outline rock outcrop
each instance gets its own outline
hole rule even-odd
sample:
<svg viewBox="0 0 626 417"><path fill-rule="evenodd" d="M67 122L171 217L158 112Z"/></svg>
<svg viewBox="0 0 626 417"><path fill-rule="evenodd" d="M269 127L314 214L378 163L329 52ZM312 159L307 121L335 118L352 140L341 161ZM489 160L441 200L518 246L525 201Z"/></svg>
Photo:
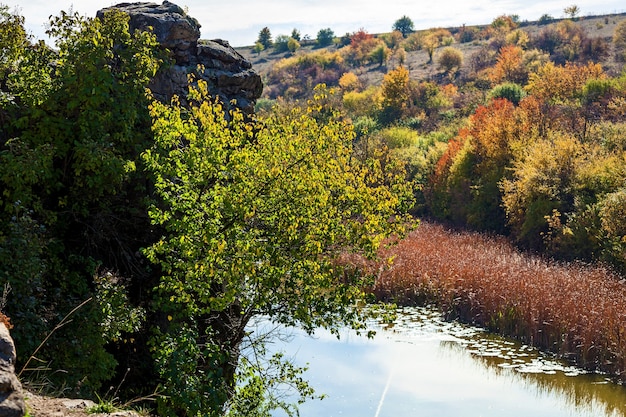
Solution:
<svg viewBox="0 0 626 417"><path fill-rule="evenodd" d="M161 70L152 82L150 88L155 97L164 102L168 102L174 94L178 96L184 101L188 88L188 76L191 72L198 78L206 81L211 95L219 98L225 104L233 103L246 112L251 113L257 100L261 95L263 87L261 77L252 68L252 64L230 46L227 41L221 40L200 41L200 25L197 20L187 15L182 8L168 1L164 1L161 5L154 3L123 3L98 11L97 17L101 18L107 10L114 8L124 11L130 16L130 30L152 30L161 46L169 50L175 63Z"/></svg>
<svg viewBox="0 0 626 417"><path fill-rule="evenodd" d="M0 322L0 416L5 417L21 417L25 415L25 406L22 388L21 384L15 374L15 370L16 352L14 343L6 326L3 322Z"/></svg>

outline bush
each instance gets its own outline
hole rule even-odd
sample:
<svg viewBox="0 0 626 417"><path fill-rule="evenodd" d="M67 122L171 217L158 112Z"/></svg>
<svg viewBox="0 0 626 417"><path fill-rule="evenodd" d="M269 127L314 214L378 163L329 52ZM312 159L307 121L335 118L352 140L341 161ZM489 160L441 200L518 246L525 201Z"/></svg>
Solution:
<svg viewBox="0 0 626 417"><path fill-rule="evenodd" d="M394 126L381 130L378 134L382 140L382 142L391 149L406 148L416 145L419 139L419 135L416 131L406 127Z"/></svg>
<svg viewBox="0 0 626 417"><path fill-rule="evenodd" d="M289 36L285 35L277 35L273 43L273 47L275 52L278 53L288 52L289 50L289 42L291 39Z"/></svg>
<svg viewBox="0 0 626 417"><path fill-rule="evenodd" d="M446 47L441 52L438 57L438 62L439 68L447 73L451 73L459 71L463 63L463 55L461 51L455 48L450 47Z"/></svg>
<svg viewBox="0 0 626 417"><path fill-rule="evenodd" d="M359 116L368 116L373 118L377 118L381 108L381 99L379 89L375 87L370 87L361 92L353 91L348 92L343 95L343 105L348 114L358 119Z"/></svg>
<svg viewBox="0 0 626 417"><path fill-rule="evenodd" d="M321 50L310 53L302 54L283 59L274 64L268 76L271 83L277 84L276 91L268 91L269 98L276 98L281 95L286 98L295 99L309 97L312 93L314 87L319 84L325 84L331 86L337 85L341 76L347 72L347 68L341 55L337 51L333 52L325 50Z"/></svg>
<svg viewBox="0 0 626 417"><path fill-rule="evenodd" d="M364 137L364 136L374 134L379 128L378 122L374 118L367 116L360 116L355 120L353 124L357 139Z"/></svg>
<svg viewBox="0 0 626 417"><path fill-rule="evenodd" d="M292 53L294 53L299 49L301 45L300 44L296 39L292 38L291 37L288 41L287 46L288 50Z"/></svg>
<svg viewBox="0 0 626 417"><path fill-rule="evenodd" d="M348 72L343 74L339 80L339 86L346 91L350 91L359 90L361 86L361 83L357 75L352 72Z"/></svg>
<svg viewBox="0 0 626 417"><path fill-rule="evenodd" d="M522 86L514 83L505 83L495 86L489 93L489 98L494 99L505 99L511 102L516 105L526 96L526 93Z"/></svg>
<svg viewBox="0 0 626 417"><path fill-rule="evenodd" d="M576 174L580 167L584 157L583 145L575 138L564 134L552 134L549 138L537 140L525 149L513 162L512 178L504 180L501 185L503 192L502 199L509 223L512 227L516 239L527 247L539 250L544 248L544 234L548 232L550 225L548 220L555 210L559 213L570 213L574 211L575 187Z"/></svg>

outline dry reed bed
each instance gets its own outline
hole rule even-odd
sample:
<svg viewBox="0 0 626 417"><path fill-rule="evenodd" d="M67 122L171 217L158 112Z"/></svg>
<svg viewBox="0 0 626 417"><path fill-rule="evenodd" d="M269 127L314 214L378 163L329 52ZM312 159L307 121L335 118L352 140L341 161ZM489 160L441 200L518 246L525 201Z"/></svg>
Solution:
<svg viewBox="0 0 626 417"><path fill-rule="evenodd" d="M392 301L402 304L436 303L448 317L472 323L559 355L587 369L605 372L626 383L626 282L619 275L603 267L580 264L561 264L521 253L505 240L476 233L450 231L440 226L423 222L420 227L396 246L383 251L383 258L394 256L393 262L387 266L369 265L378 274L373 291L379 300Z"/></svg>

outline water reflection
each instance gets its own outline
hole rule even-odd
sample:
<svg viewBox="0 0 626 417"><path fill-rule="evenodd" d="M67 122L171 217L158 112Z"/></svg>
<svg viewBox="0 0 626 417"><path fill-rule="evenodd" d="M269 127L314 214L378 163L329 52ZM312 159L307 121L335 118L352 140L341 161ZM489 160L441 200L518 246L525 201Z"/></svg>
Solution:
<svg viewBox="0 0 626 417"><path fill-rule="evenodd" d="M373 341L346 331L339 340L326 332L318 332L314 338L295 332L291 341L274 346L293 356L296 363L311 366L305 376L319 392L328 395L324 400L306 402L299 410L303 417L313 416L384 417L417 416L548 417L626 417L626 388L610 382L601 376L589 374L540 354L532 348L489 335L476 328L443 321L434 310L421 308L402 309L397 320L392 326L371 325L380 329Z"/></svg>

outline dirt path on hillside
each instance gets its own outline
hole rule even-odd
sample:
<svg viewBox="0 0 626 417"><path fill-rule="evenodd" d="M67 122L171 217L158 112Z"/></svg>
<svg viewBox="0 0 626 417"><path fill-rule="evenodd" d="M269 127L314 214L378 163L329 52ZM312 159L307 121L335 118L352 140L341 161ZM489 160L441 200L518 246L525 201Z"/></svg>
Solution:
<svg viewBox="0 0 626 417"><path fill-rule="evenodd" d="M141 415L133 411L118 411L111 413L88 413L87 410L96 404L94 402L87 400L61 398L57 398L42 396L29 392L25 392L27 409L31 417L150 417L146 415Z"/></svg>

